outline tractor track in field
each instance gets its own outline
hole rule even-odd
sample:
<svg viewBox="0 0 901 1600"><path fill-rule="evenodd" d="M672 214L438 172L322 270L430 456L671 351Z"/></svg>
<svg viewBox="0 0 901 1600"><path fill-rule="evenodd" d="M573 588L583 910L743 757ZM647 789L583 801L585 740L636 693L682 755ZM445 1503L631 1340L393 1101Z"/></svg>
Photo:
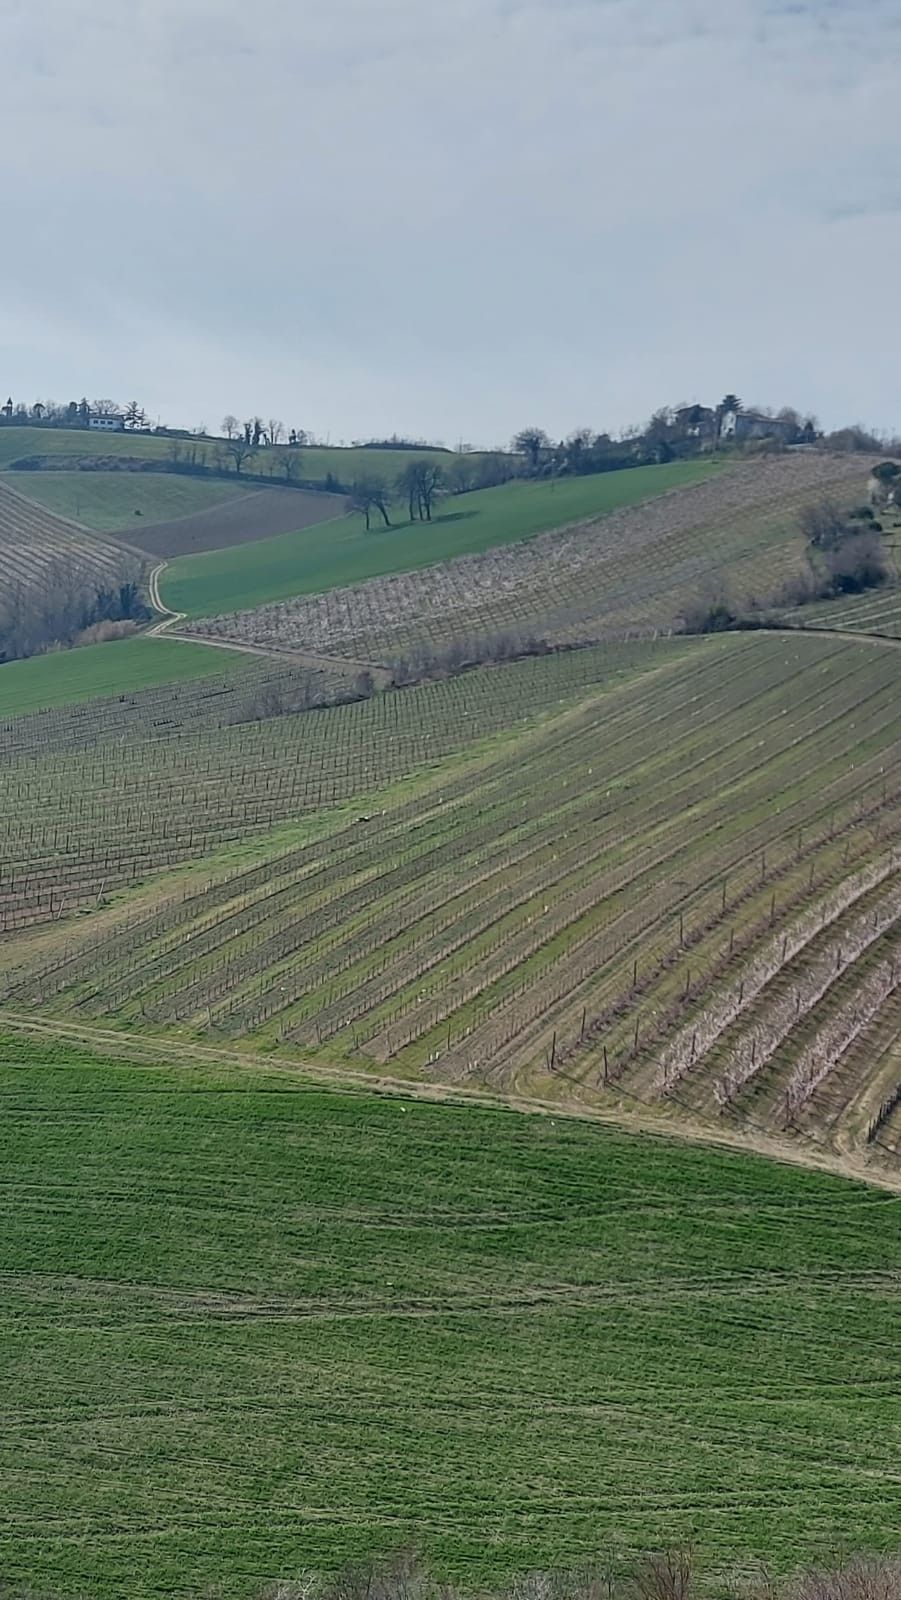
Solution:
<svg viewBox="0 0 901 1600"><path fill-rule="evenodd" d="M221 639L213 639L178 631L178 624L185 620L187 613L174 611L162 599L159 588L159 580L169 565L168 560L163 560L154 567L148 577L148 587L151 604L161 615L160 620L147 629L145 636L149 638L165 637L183 642L275 660L286 659L316 670L336 670L350 673L369 672L379 687L387 686L391 675L385 668L373 663L349 658L285 649L271 649L263 646Z"/></svg>
<svg viewBox="0 0 901 1600"><path fill-rule="evenodd" d="M277 1064L250 1053L145 1035L129 1035L112 1029L65 1022L0 1008L0 1029L91 1048L99 1054L144 1065L244 1068L273 1079L301 1079L311 1088L350 1094L376 1094L428 1104L443 1104L577 1121L637 1134L761 1155L785 1164L834 1173L875 1188L901 1194L901 1172L879 1166L798 1135L791 1139L756 1125L721 1127L692 1115L672 1119L656 1107L630 1097L629 1108L586 1106L584 1102L556 1101L540 1097L368 1073L346 1065L313 1062L300 1057L281 1057Z"/></svg>

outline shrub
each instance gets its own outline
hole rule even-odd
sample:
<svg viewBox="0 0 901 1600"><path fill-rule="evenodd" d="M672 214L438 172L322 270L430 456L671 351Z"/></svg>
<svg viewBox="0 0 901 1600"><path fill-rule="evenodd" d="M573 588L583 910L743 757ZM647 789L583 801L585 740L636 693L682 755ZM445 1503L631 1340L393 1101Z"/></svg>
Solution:
<svg viewBox="0 0 901 1600"><path fill-rule="evenodd" d="M842 542L848 532L848 515L835 501L825 498L812 505L803 507L798 516L798 523L800 530L809 544L819 549L824 549Z"/></svg>
<svg viewBox="0 0 901 1600"><path fill-rule="evenodd" d="M839 545L824 552L823 558L831 583L833 593L855 593L883 584L888 576L878 534L867 532L860 532L846 539Z"/></svg>
<svg viewBox="0 0 901 1600"><path fill-rule="evenodd" d="M737 619L736 614L724 596L707 594L687 603L682 614L682 632L689 634L704 634L728 631L735 626Z"/></svg>

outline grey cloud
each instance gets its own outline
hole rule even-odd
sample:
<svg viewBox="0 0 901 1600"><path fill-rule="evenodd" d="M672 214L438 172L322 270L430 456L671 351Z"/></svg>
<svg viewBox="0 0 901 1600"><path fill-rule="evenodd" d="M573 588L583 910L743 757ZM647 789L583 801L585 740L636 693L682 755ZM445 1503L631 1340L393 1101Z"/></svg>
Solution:
<svg viewBox="0 0 901 1600"><path fill-rule="evenodd" d="M505 0L330 0L329 6L274 0L264 10L225 0L44 0L41 7L7 2L0 27L10 89L0 109L0 161L9 241L1 258L0 384L28 394L89 388L139 392L152 408L189 421L216 421L226 408L271 408L342 438L392 428L500 440L527 414L556 430L634 420L665 399L726 388L815 407L832 420L858 414L901 428L894 374L861 359L857 280L870 302L895 292L901 225L884 203L894 191L901 12L897 0L777 2L765 0Z"/></svg>

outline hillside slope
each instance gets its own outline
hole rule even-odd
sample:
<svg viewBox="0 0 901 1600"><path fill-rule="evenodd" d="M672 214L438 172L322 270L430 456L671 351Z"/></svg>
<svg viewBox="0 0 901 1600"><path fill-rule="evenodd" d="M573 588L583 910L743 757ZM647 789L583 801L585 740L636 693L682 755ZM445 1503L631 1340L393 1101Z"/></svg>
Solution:
<svg viewBox="0 0 901 1600"><path fill-rule="evenodd" d="M376 526L368 533L359 514L299 533L236 547L225 554L210 553L173 562L163 579L163 599L175 610L196 617L346 585L376 576L428 566L451 558L500 546L589 517L604 516L621 507L709 477L719 469L707 459L557 480L512 482L495 488L456 495L441 502L433 521L408 523L404 504L392 507L393 527Z"/></svg>
<svg viewBox="0 0 901 1600"><path fill-rule="evenodd" d="M145 522L179 519L245 494L245 486L220 479L193 478L186 475L162 472L88 471L54 471L11 473L1 481L56 514L100 533L116 533L135 543Z"/></svg>
<svg viewBox="0 0 901 1600"><path fill-rule="evenodd" d="M162 464L178 459L185 460L188 451L209 468L214 468L224 441L218 438L193 436L187 439L162 434L120 433L99 433L82 430L0 425L0 469L17 468L18 463L39 468L44 460L76 466L81 462L95 464L105 458ZM375 471L392 480L410 461L432 460L448 466L456 459L452 451L440 449L409 450L371 446L332 446L310 445L294 451L300 463L299 477L328 486L331 478L347 486L356 478ZM275 482L283 480L282 458L290 446L261 447L244 469L272 477ZM476 452L466 456L467 463L476 468L485 454Z"/></svg>
<svg viewBox="0 0 901 1600"><path fill-rule="evenodd" d="M330 536L328 524L345 513L346 501L343 496L288 488L256 488L176 519L142 524L138 533L131 535L144 551L158 558L180 557L200 552L221 552L239 544L243 549L263 547L256 559L259 566L264 568L266 559L265 547L273 538L315 526L322 540L327 541ZM123 535L129 538L129 530L123 529Z"/></svg>
<svg viewBox="0 0 901 1600"><path fill-rule="evenodd" d="M861 458L816 453L767 459L730 468L704 481L567 529L439 565L192 624L191 631L201 636L249 641L271 648L305 648L387 663L414 650L480 634L516 630L560 643L672 627L684 606L701 592L725 590L734 595L766 594L801 565L804 544L794 524L799 507L827 493L861 499L868 466Z"/></svg>
<svg viewBox="0 0 901 1600"><path fill-rule="evenodd" d="M247 707L252 678L18 719L4 735L1 924L7 933L8 972L0 994L8 1005L133 1029L246 1041L249 1048L445 1083L491 1083L500 1089L619 1111L644 1104L654 1117L777 1135L880 1164L873 1140L884 1102L897 1090L892 1057L867 1048L901 982L901 897L894 854L901 843L901 656L895 646L816 636L753 633L582 650L523 661L321 712L285 716ZM59 918L145 880L136 897L67 926Z"/></svg>
<svg viewBox="0 0 901 1600"><path fill-rule="evenodd" d="M50 583L80 579L105 585L124 580L124 574L143 569L147 562L141 554L56 515L26 498L0 479L0 605L18 591L39 593Z"/></svg>
<svg viewBox="0 0 901 1600"><path fill-rule="evenodd" d="M1 1571L15 1590L108 1600L248 1599L273 1583L381 1552L414 1547L471 1591L537 1567L623 1558L679 1540L693 1540L720 1593L761 1562L782 1571L828 1551L888 1547L901 1524L897 1323L901 1273L897 1198L820 1173L548 1117L319 1090L287 1071L117 1063L56 1042L1 1037L0 1380L3 1386Z"/></svg>

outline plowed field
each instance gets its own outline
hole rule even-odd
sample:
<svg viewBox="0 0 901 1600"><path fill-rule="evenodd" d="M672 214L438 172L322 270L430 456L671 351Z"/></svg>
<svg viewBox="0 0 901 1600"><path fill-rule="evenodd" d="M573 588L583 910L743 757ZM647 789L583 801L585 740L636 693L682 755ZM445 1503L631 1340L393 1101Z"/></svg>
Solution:
<svg viewBox="0 0 901 1600"><path fill-rule="evenodd" d="M138 529L124 528L121 535L139 544L141 549L154 556L165 558L244 545L327 522L343 515L346 502L342 496L284 488L250 490L189 515L161 522L141 524Z"/></svg>

